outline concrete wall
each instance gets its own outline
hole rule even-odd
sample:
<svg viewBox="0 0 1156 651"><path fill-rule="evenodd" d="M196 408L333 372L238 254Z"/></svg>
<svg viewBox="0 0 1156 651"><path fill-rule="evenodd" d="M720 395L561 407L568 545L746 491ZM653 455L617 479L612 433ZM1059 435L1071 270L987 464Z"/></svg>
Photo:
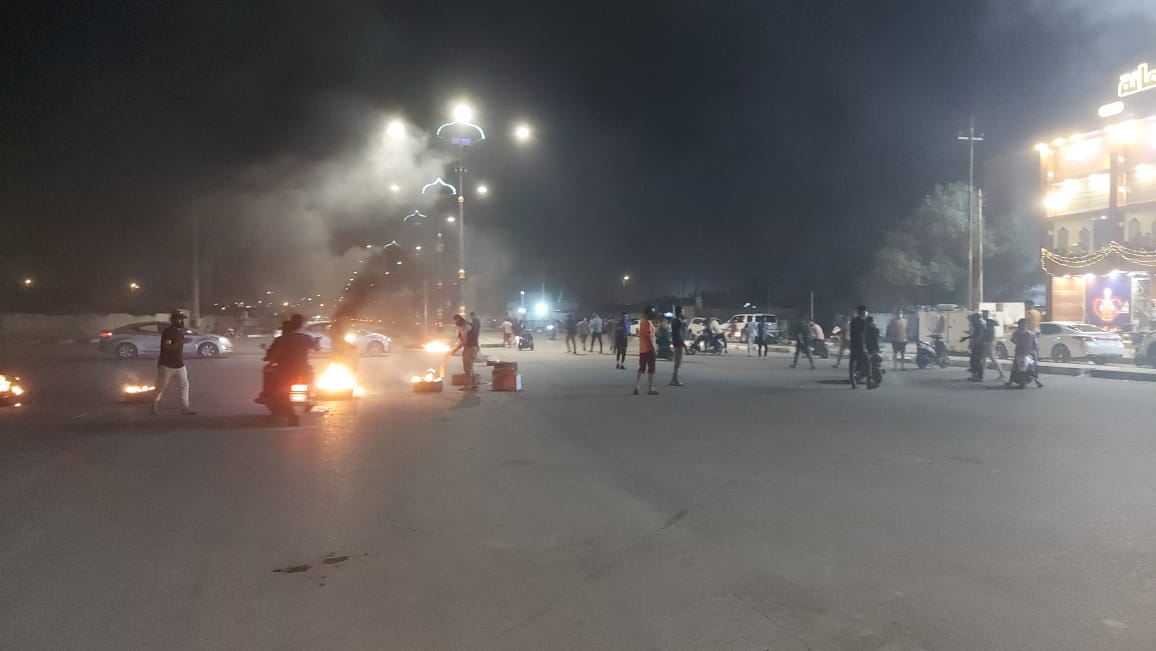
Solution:
<svg viewBox="0 0 1156 651"><path fill-rule="evenodd" d="M168 321L168 313L139 315L119 314L85 314L63 315L27 314L0 314L0 339L16 341L43 341L47 342L72 340L85 341L98 338L101 330L109 330L135 322L148 321Z"/></svg>

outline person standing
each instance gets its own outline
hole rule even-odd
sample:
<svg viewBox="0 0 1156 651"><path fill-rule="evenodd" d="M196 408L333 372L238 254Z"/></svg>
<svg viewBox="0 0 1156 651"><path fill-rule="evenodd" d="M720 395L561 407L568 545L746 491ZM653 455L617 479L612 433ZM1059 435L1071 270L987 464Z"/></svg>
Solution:
<svg viewBox="0 0 1156 651"><path fill-rule="evenodd" d="M629 339L629 321L626 313L622 313L614 330L614 345L616 360L616 370L626 370L625 364Z"/></svg>
<svg viewBox="0 0 1156 651"><path fill-rule="evenodd" d="M995 320L990 318L990 312L987 310L983 310L981 315L983 320L984 329L983 334L983 358L982 363L985 365L989 361L994 365L998 373L998 379L1003 380L1005 376L1003 372L1000 364L994 353L994 347L996 331L998 324Z"/></svg>
<svg viewBox="0 0 1156 651"><path fill-rule="evenodd" d="M642 376L646 373L648 380L648 390L647 395L659 395L653 387L657 356L655 328L653 321L656 315L655 308L647 305L639 325L639 368L636 379L636 385L633 392L634 395L639 395Z"/></svg>
<svg viewBox="0 0 1156 651"><path fill-rule="evenodd" d="M583 319L578 322L577 327L579 340L583 351L587 351L587 342L590 332L590 327L588 317L583 317Z"/></svg>
<svg viewBox="0 0 1156 651"><path fill-rule="evenodd" d="M743 329L743 335L747 344L748 357L753 355L757 345L761 347L761 342L758 338L758 325L756 320L752 319L746 323Z"/></svg>
<svg viewBox="0 0 1156 651"><path fill-rule="evenodd" d="M880 332L872 316L867 316L865 320L864 347L866 351L868 362L868 389L875 389L880 385L882 374L881 366L882 362L880 343Z"/></svg>
<svg viewBox="0 0 1156 651"><path fill-rule="evenodd" d="M473 391L477 389L477 383L474 374L474 362L477 358L477 353L481 349L479 338L482 332L482 322L474 312L469 312L469 330L466 334L466 347L461 349L461 364L466 370L466 387L461 391Z"/></svg>
<svg viewBox="0 0 1156 651"><path fill-rule="evenodd" d="M803 353L810 364L811 370L815 370L814 362L810 350L813 331L811 327L812 323L810 320L806 320L801 323L796 336L796 348L793 362L790 367L796 369L798 361L799 354Z"/></svg>
<svg viewBox="0 0 1156 651"><path fill-rule="evenodd" d="M983 341L985 328L982 316L978 313L972 313L969 317L969 331L967 335L961 338L960 342L969 341L969 366L970 374L969 381L976 382L982 382L984 373L983 348Z"/></svg>
<svg viewBox="0 0 1156 651"><path fill-rule="evenodd" d="M769 346L771 342L770 321L764 316L759 316L756 320L756 339L758 350L759 358L769 358Z"/></svg>
<svg viewBox="0 0 1156 651"><path fill-rule="evenodd" d="M590 320L590 337L589 352L593 353L593 347L596 340L599 347L599 355L604 354L603 341L604 322L598 314L594 313Z"/></svg>
<svg viewBox="0 0 1156 651"><path fill-rule="evenodd" d="M849 334L850 320L846 314L840 316L838 324L836 327L837 332L835 333L839 340L839 348L836 359L832 367L837 369L844 355L849 350Z"/></svg>
<svg viewBox="0 0 1156 651"><path fill-rule="evenodd" d="M888 338L891 344L893 356L893 369L898 368L905 371L905 354L907 345L908 329L908 323L901 310L889 323L887 328L888 332Z"/></svg>
<svg viewBox="0 0 1156 651"><path fill-rule="evenodd" d="M683 309L681 305L676 305L673 313L674 315L671 321L671 332L673 352L673 368L671 386L683 386L679 379L679 372L685 353L686 348L685 335L686 326L683 314Z"/></svg>
<svg viewBox="0 0 1156 651"><path fill-rule="evenodd" d="M185 316L178 310L174 310L170 315L170 325L161 333L160 352L157 365L156 395L150 411L154 414L159 413L159 406L168 385L175 377L180 393L181 408L180 413L184 415L196 415L190 406L188 373L183 360L183 353L185 341Z"/></svg>
<svg viewBox="0 0 1156 651"><path fill-rule="evenodd" d="M503 346L509 348L513 344L514 338L514 326L508 317L501 323L501 328L503 335Z"/></svg>
<svg viewBox="0 0 1156 651"><path fill-rule="evenodd" d="M856 373L861 368L869 370L869 364L865 344L867 308L863 304L856 307L856 316L848 322L847 337L848 351L849 375L852 389L856 389Z"/></svg>
<svg viewBox="0 0 1156 651"><path fill-rule="evenodd" d="M568 353L578 355L576 338L578 333L578 323L572 314L567 317L565 324L566 334L565 340Z"/></svg>
<svg viewBox="0 0 1156 651"><path fill-rule="evenodd" d="M1042 320L1042 313L1035 307L1034 302L1030 300L1025 300L1025 317L1028 323L1028 328L1039 337Z"/></svg>
<svg viewBox="0 0 1156 651"><path fill-rule="evenodd" d="M451 353L460 350L462 355L463 371L466 384L458 390L466 391L476 390L477 386L473 370L473 366L478 350L478 340L476 331L472 324L459 315L455 315L454 319L458 332L458 345Z"/></svg>

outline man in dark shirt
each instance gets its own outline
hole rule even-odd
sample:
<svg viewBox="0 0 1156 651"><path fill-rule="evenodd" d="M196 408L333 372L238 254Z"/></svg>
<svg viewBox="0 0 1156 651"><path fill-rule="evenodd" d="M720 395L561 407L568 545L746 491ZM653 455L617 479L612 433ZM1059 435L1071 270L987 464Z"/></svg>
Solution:
<svg viewBox="0 0 1156 651"><path fill-rule="evenodd" d="M864 345L867 355L868 383L868 389L873 389L878 387L882 377L881 368L882 359L879 345L880 331L872 316L867 316L865 320Z"/></svg>
<svg viewBox="0 0 1156 651"><path fill-rule="evenodd" d="M184 315L177 309L170 314L170 325L161 333L160 350L157 367L156 395L152 407L152 414L158 414L161 400L168 385L175 378L180 391L181 413L185 415L196 415L190 407L189 386L186 368L183 361L183 351L185 340Z"/></svg>
<svg viewBox="0 0 1156 651"><path fill-rule="evenodd" d="M685 327L685 322L683 314L683 309L681 305L677 305L674 309L674 315L671 321L671 332L673 351L673 368L672 379L670 383L671 386L682 386L678 375L685 352L686 346L684 335Z"/></svg>
<svg viewBox="0 0 1156 651"><path fill-rule="evenodd" d="M856 316L850 321L848 329L849 363L849 376L852 390L856 388L856 374L859 368L868 368L868 361L865 343L867 307L863 305L859 305L856 310Z"/></svg>
<svg viewBox="0 0 1156 651"><path fill-rule="evenodd" d="M480 350L480 345L479 338L481 327L481 321L474 312L470 312L469 331L468 329L465 345L462 351L464 370L468 377L468 384L464 390L475 390L478 388L473 371L473 366Z"/></svg>
<svg viewBox="0 0 1156 651"><path fill-rule="evenodd" d="M576 337L578 333L578 322L572 314L567 317L565 324L566 332L566 336L565 340L567 348L567 352L577 355L578 351Z"/></svg>

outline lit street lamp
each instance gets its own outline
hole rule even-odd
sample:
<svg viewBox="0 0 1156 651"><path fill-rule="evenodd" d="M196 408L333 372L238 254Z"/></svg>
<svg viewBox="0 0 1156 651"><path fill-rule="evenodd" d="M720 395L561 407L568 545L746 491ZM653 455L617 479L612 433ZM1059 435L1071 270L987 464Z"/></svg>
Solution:
<svg viewBox="0 0 1156 651"><path fill-rule="evenodd" d="M477 193L484 196L484 195L488 194L488 187L485 185L479 185L477 188Z"/></svg>
<svg viewBox="0 0 1156 651"><path fill-rule="evenodd" d="M387 124L386 134L389 138L397 140L404 138L406 134L406 130L404 125L399 119L393 119Z"/></svg>
<svg viewBox="0 0 1156 651"><path fill-rule="evenodd" d="M135 291L140 289L140 285L136 282L134 281L129 283L128 287L130 291Z"/></svg>
<svg viewBox="0 0 1156 651"><path fill-rule="evenodd" d="M525 142L531 139L532 135L532 131L530 126L525 124L518 124L514 130L514 136L518 141Z"/></svg>
<svg viewBox="0 0 1156 651"><path fill-rule="evenodd" d="M625 288L627 283L630 279L630 275L624 275L622 278L622 284L623 288Z"/></svg>
<svg viewBox="0 0 1156 651"><path fill-rule="evenodd" d="M27 277L23 279L21 284L25 287L31 287L33 284L33 280L31 277Z"/></svg>

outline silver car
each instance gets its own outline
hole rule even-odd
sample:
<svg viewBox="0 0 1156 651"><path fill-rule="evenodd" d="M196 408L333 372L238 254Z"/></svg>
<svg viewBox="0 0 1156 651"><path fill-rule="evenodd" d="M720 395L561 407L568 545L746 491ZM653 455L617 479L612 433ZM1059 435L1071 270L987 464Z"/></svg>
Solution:
<svg viewBox="0 0 1156 651"><path fill-rule="evenodd" d="M155 322L134 323L101 333L97 350L121 359L131 359L141 355L159 354L160 350L161 333L168 327L169 323ZM232 342L226 337L215 335L204 335L186 328L184 355L208 358L214 357L231 352L233 348Z"/></svg>
<svg viewBox="0 0 1156 651"><path fill-rule="evenodd" d="M389 336L371 331L359 324L347 324L342 335L345 342L353 346L359 354L375 356L384 354L390 351L392 345L392 341ZM331 329L334 322L326 321L318 321L304 324L300 331L309 335L318 340L319 350L326 353L332 352L332 338Z"/></svg>

